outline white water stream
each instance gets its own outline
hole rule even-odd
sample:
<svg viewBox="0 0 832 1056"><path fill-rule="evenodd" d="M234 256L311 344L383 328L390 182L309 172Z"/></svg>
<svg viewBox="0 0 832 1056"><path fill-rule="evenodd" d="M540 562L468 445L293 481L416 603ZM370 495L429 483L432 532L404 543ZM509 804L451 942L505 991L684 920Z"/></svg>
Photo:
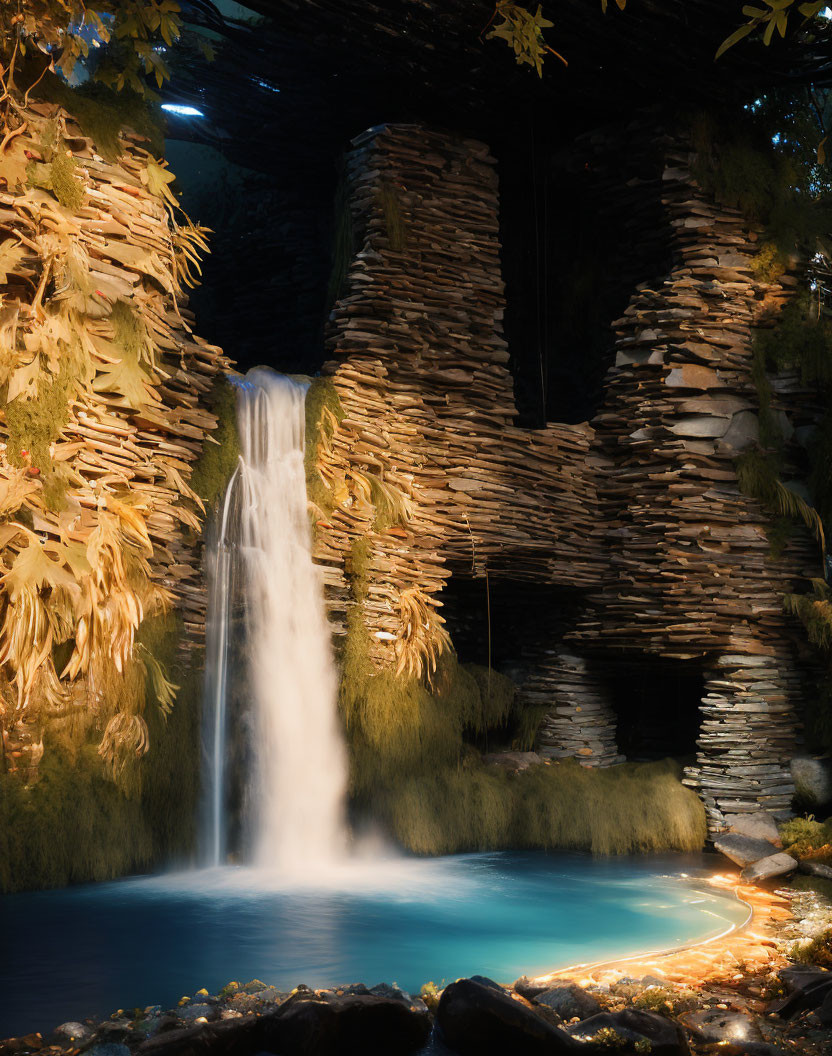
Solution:
<svg viewBox="0 0 832 1056"><path fill-rule="evenodd" d="M307 386L265 368L254 368L238 383L237 418L241 453L237 469L228 487L214 540L208 542L209 602L204 733L206 761L205 857L209 864L221 864L227 860L228 752L240 718L230 710L229 681L236 677L231 657L237 655L232 607L237 596L244 598L245 644L242 676L251 696L246 732L250 747L242 800L243 820L253 864L289 875L316 875L342 858L346 851L345 794L347 775L345 751L337 713L337 681L320 575L312 560L304 465L305 399Z"/></svg>

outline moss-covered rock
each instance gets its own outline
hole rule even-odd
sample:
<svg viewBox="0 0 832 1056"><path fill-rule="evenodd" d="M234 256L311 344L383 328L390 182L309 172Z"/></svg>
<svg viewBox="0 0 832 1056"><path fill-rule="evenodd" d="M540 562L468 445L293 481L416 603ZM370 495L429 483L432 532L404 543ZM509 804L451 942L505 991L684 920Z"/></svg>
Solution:
<svg viewBox="0 0 832 1056"><path fill-rule="evenodd" d="M217 427L206 439L200 456L193 466L190 485L208 508L221 499L238 464L240 452L236 418L236 392L226 376L216 378L208 403L210 410L218 417Z"/></svg>
<svg viewBox="0 0 832 1056"><path fill-rule="evenodd" d="M306 396L305 409L305 450L304 455L308 501L326 517L331 513L336 504L332 491L325 483L317 467L320 447L331 439L339 422L344 419L344 412L335 383L329 378L317 377L311 380Z"/></svg>

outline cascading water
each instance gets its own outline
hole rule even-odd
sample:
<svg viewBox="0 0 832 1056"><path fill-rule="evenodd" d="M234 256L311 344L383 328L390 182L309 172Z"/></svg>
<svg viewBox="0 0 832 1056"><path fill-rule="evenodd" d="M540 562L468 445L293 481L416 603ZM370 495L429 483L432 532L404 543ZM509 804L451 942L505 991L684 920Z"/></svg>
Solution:
<svg viewBox="0 0 832 1056"><path fill-rule="evenodd" d="M307 386L265 368L254 368L238 384L237 415L241 454L238 466L228 487L214 539L209 541L209 591L204 738L206 753L206 845L209 864L222 864L227 856L228 743L238 718L230 713L230 679L242 676L251 695L248 723L249 750L242 796L243 821L254 864L293 874L319 871L343 856L347 842L345 818L346 758L337 713L337 680L319 573L312 560L304 465L305 400ZM242 602L245 642L241 658L233 613L238 584ZM237 663L245 665L245 672L234 670Z"/></svg>

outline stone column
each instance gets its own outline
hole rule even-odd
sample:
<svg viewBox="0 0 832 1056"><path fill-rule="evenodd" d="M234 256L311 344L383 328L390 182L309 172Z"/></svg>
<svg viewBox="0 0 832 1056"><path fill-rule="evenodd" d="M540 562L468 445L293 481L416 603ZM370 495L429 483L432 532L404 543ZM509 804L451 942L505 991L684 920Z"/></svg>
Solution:
<svg viewBox="0 0 832 1056"><path fill-rule="evenodd" d="M687 768L684 783L696 789L704 801L710 830L717 833L724 828L726 815L764 810L779 818L790 817L794 788L788 764L795 752L797 728L795 709L800 693L800 677L786 646L779 643L744 641L735 653L722 654L707 672L702 703L703 722L698 740L697 766Z"/></svg>
<svg viewBox="0 0 832 1056"><path fill-rule="evenodd" d="M534 706L551 702L552 708L544 717L538 731L536 749L542 756L554 759L574 757L584 766L608 766L625 761L616 746L616 720L601 682L587 667L586 659L571 653L553 653L540 660L519 690L523 699Z"/></svg>

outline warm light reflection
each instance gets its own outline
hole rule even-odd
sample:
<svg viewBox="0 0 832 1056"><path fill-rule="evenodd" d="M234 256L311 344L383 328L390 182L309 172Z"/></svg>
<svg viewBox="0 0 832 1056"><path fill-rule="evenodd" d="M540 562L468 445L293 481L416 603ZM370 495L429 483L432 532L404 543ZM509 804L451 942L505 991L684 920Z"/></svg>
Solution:
<svg viewBox="0 0 832 1056"><path fill-rule="evenodd" d="M720 934L697 944L668 952L649 952L612 962L605 962L592 965L575 965L535 978L534 984L547 985L559 978L572 978L579 972L578 984L584 987L602 984L612 985L624 977L656 976L676 985L696 987L706 982L736 980L743 977L737 968L742 964L744 972L767 972L785 965L786 959L779 951L774 932L774 925L792 917L787 899L775 893L742 882L738 873L719 873L706 878L703 882L724 891L731 891L750 911L745 925L733 925Z"/></svg>

